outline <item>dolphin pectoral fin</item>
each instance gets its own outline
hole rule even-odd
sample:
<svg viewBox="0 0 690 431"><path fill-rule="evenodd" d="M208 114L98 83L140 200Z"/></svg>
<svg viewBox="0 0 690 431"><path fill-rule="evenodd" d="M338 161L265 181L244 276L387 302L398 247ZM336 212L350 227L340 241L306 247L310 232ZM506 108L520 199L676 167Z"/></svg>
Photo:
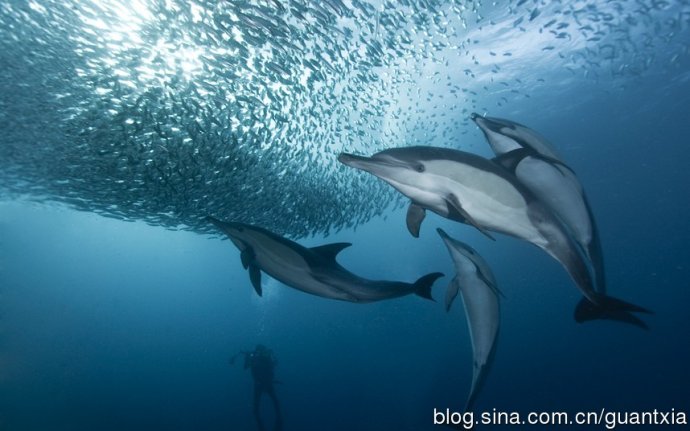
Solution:
<svg viewBox="0 0 690 431"><path fill-rule="evenodd" d="M460 285L458 277L456 275L451 281L446 292L445 301L445 308L448 313L454 300L458 294L460 289Z"/></svg>
<svg viewBox="0 0 690 431"><path fill-rule="evenodd" d="M241 251L241 255L240 255L243 268L247 269L252 262L253 262L255 258L255 254L253 249L248 247Z"/></svg>
<svg viewBox="0 0 690 431"><path fill-rule="evenodd" d="M574 314L574 318L579 323L591 320L613 320L631 324L639 327L643 329L648 329L647 324L632 313L637 312L652 314L654 313L649 310L613 297L599 294L595 294L595 303L584 297L580 301L577 305Z"/></svg>
<svg viewBox="0 0 690 431"><path fill-rule="evenodd" d="M340 243L333 243L315 247L310 248L312 251L321 255L329 259L335 260L336 256L340 252L344 249L351 246L351 243L342 242Z"/></svg>
<svg viewBox="0 0 690 431"><path fill-rule="evenodd" d="M426 214L424 208L412 202L411 202L408 208L406 219L406 223L408 230L412 235L413 237L418 238L421 226L421 224L424 219Z"/></svg>
<svg viewBox="0 0 690 431"><path fill-rule="evenodd" d="M262 296L261 277L261 272L258 266L254 264L250 264L248 268L250 280L256 292L260 297Z"/></svg>
<svg viewBox="0 0 690 431"><path fill-rule="evenodd" d="M469 224L476 228L482 233L490 239L495 241L495 238L485 229L480 225L465 211L457 197L453 194L449 194L446 199L447 207L448 205L449 214L456 213L456 218L463 219Z"/></svg>
<svg viewBox="0 0 690 431"><path fill-rule="evenodd" d="M434 301L433 297L431 295L431 288L433 284L436 280L444 275L443 273L435 272L423 276L418 279L413 285L413 290L415 294L421 297L429 300Z"/></svg>

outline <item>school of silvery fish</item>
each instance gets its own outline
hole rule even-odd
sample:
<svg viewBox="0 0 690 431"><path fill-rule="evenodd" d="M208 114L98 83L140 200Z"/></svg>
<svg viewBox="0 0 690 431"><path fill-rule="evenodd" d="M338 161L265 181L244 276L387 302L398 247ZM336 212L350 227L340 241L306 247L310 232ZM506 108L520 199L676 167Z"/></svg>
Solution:
<svg viewBox="0 0 690 431"><path fill-rule="evenodd" d="M203 233L214 232L206 214L243 223L227 223L211 218L237 244L253 285L260 294L262 270L293 287L330 298L364 303L413 293L430 298L430 288L440 273L427 274L414 283L364 280L337 264L335 257L348 243L307 249L288 239L356 226L385 211L399 197L370 176L354 175L335 160L377 175L413 201L406 217L410 232L417 236L426 210L475 227L490 237L493 230L533 242L561 263L584 295L575 312L576 319L607 318L645 326L633 313L647 310L606 295L603 258L592 213L575 174L541 137L517 123L475 115L531 97L529 90L572 76L624 84L627 78L671 67L688 54L687 29L690 18L690 1L560 1L516 0L484 6L480 1L411 0L371 2L357 0L295 1L74 1L58 2L6 2L0 5L0 76L0 195L58 202L106 216ZM469 409L483 378L498 329L498 290L488 265L470 248L440 231L458 271L448 291L446 307L461 293L469 321L475 358ZM457 138L468 131L470 118L481 128L498 158L490 160L457 150ZM514 76L516 71L538 60L559 64L564 74ZM287 253L293 253L304 266L273 266ZM399 147L403 142L432 142L433 147ZM380 151L370 158L340 153L345 149L359 153ZM660 59L654 47L663 45L671 55ZM570 196L566 201L554 199L554 187ZM476 185L467 179L480 172L484 182ZM429 174L447 179L442 185L427 180ZM420 193L414 184L436 185ZM501 199L483 199L497 192Z"/></svg>
<svg viewBox="0 0 690 431"><path fill-rule="evenodd" d="M690 6L687 0L552 1L520 0L488 3L460 0L408 0L396 1L324 0L189 1L185 0L91 0L29 1L0 3L0 195L66 203L71 207L117 218L203 233L212 232L200 213L257 224L294 238L354 227L384 212L398 198L371 178L348 175L333 157L343 150L368 152L418 142L457 148L458 138L471 129L468 114L513 106L546 89L556 91L574 80L603 81L611 91L630 84L636 76L672 69L688 55L687 31Z"/></svg>

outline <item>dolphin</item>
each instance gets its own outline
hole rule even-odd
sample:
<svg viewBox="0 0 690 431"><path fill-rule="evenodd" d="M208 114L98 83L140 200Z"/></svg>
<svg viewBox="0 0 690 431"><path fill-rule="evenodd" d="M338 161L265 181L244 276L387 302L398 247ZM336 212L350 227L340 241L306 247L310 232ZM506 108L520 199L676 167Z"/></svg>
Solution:
<svg viewBox="0 0 690 431"><path fill-rule="evenodd" d="M399 297L413 293L424 298L433 300L431 296L431 287L435 280L444 275L440 273L430 273L411 283L391 281L375 281L362 278L348 271L336 262L336 257L339 252L352 245L348 243L333 243L311 248L305 247L262 228L246 224L233 222L223 222L212 217L206 218L227 235L239 250L242 264L249 272L251 282L258 295L262 297L261 276L262 271L279 281L298 290L318 296L333 299L353 302L364 303Z"/></svg>
<svg viewBox="0 0 690 431"><path fill-rule="evenodd" d="M425 146L414 146L388 149L367 157L344 153L339 154L338 160L345 165L371 173L388 183L412 201L407 216L408 230L417 237L426 208L449 219L470 224L490 236L489 231L502 233L525 240L542 249L558 261L566 270L582 293L591 303L592 315L604 315L609 311L630 316L629 322L645 327L643 323L629 312L648 312L648 310L595 291L591 274L577 244L562 223L553 212L511 173L499 165L485 158L459 150Z"/></svg>
<svg viewBox="0 0 690 431"><path fill-rule="evenodd" d="M479 126L496 155L501 155L520 148L526 148L549 159L563 163L561 158L551 144L542 136L537 132L521 124L505 119L490 117L485 117L473 112L469 117Z"/></svg>
<svg viewBox="0 0 690 431"><path fill-rule="evenodd" d="M473 372L471 388L466 403L464 411L470 411L487 372L493 355L495 341L498 333L500 317L498 292L494 277L486 262L469 246L448 236L441 228L436 229L447 247L455 266L457 274L450 284L446 296L446 309L449 309L459 290L461 293L471 338L473 353Z"/></svg>
<svg viewBox="0 0 690 431"><path fill-rule="evenodd" d="M505 119L486 117L473 113L471 118L483 132L492 149L497 156L494 161L511 171L524 185L553 211L567 227L591 264L595 277L595 289L601 293L605 293L606 289L603 254L595 220L583 188L574 172L555 152L548 141L536 132L523 125Z"/></svg>

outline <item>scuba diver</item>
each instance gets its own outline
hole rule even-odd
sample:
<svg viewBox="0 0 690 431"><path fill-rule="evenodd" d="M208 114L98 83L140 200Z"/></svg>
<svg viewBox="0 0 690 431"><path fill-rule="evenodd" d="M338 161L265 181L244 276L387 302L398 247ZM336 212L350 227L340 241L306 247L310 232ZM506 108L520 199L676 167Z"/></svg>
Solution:
<svg viewBox="0 0 690 431"><path fill-rule="evenodd" d="M260 401L262 394L266 393L271 398L273 402L275 414L275 431L280 431L282 427L282 419L278 400L275 393L274 384L274 369L277 362L271 350L258 343L253 352L247 352L243 351L237 354L230 359L230 363L233 364L238 355L244 355L244 369L250 369L254 382L254 391L253 408L255 417L260 431L266 430L260 415Z"/></svg>

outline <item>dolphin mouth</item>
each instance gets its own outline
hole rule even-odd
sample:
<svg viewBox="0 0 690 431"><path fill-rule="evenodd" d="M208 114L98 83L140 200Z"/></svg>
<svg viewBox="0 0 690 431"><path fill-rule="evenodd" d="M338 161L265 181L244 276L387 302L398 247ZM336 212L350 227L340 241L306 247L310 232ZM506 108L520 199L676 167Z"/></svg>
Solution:
<svg viewBox="0 0 690 431"><path fill-rule="evenodd" d="M480 115L476 113L472 113L470 117L475 123L478 127L484 131L489 130L498 133L503 134L505 133L501 133L501 129L507 125L497 121L489 117L485 117Z"/></svg>
<svg viewBox="0 0 690 431"><path fill-rule="evenodd" d="M372 161L371 158L348 153L340 153L338 156L338 161L346 165L346 166L358 168L360 164L365 163L369 163Z"/></svg>
<svg viewBox="0 0 690 431"><path fill-rule="evenodd" d="M449 249L449 250L458 245L458 244L463 245L465 245L464 244L457 240L449 236L444 230L440 228L436 228L436 230L443 242Z"/></svg>
<svg viewBox="0 0 690 431"><path fill-rule="evenodd" d="M479 114L475 112L474 112L470 115L470 119L473 121L481 128L489 127L489 128L493 127L497 124L496 123L490 119Z"/></svg>
<svg viewBox="0 0 690 431"><path fill-rule="evenodd" d="M380 156L377 154L371 157L361 156L348 153L341 153L338 157L338 161L349 167L362 170L373 174L377 176L388 168L395 167L402 167L407 166L403 163L387 157Z"/></svg>
<svg viewBox="0 0 690 431"><path fill-rule="evenodd" d="M234 222L225 222L210 216L206 216L206 220L210 222L216 226L220 230L232 239L239 239L238 234L244 230L244 225L240 223Z"/></svg>
<svg viewBox="0 0 690 431"><path fill-rule="evenodd" d="M370 157L363 156L347 153L341 153L338 157L338 161L339 161L347 166L363 170L370 172L375 169L390 167L397 168L410 168L410 164L404 161L397 159L386 154L377 153Z"/></svg>

